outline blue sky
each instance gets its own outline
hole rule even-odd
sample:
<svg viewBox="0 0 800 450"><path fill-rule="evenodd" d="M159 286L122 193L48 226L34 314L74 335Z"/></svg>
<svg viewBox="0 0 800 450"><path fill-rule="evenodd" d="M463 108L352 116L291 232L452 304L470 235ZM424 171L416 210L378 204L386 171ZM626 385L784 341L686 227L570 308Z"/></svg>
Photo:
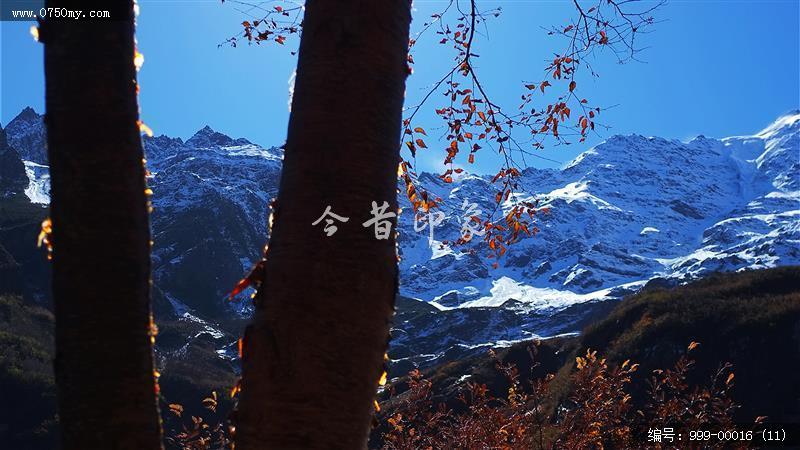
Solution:
<svg viewBox="0 0 800 450"><path fill-rule="evenodd" d="M602 114L603 120L614 128L582 144L547 148L541 155L564 163L610 134L629 133L687 139L698 134L717 137L755 133L782 113L800 106L800 4L798 0L701 1L671 0L658 16L666 20L645 37L648 49L639 56L647 62L617 65L613 57L601 55L592 62L601 77L580 79L581 95L602 106L618 105ZM244 137L265 146L282 144L286 135L288 84L296 60L288 51L297 47L296 39L283 48L277 45L218 47L219 43L239 31L242 20L251 19L230 2L222 4L217 0L140 0L137 38L146 62L140 73L142 118L156 133L187 138L205 125L235 137ZM488 34L480 39L475 52L481 55L477 69L496 102L516 108L523 80L541 81L544 63L560 46L540 27L567 23L574 13L570 0L509 0L483 3L485 8L501 5L504 13L489 24ZM30 23L5 22L1 23L0 122L6 124L27 104L43 112L42 47L29 36ZM451 54L430 35L417 46L415 72L407 81L407 103L411 104L446 67ZM416 29L445 2L416 0L412 30ZM444 156L438 145L428 142L430 148L418 157L422 168L433 169ZM475 166L476 171L490 172L498 165L495 157L482 157ZM425 113L419 123L430 131L440 124ZM530 166L553 167L559 164L529 159Z"/></svg>

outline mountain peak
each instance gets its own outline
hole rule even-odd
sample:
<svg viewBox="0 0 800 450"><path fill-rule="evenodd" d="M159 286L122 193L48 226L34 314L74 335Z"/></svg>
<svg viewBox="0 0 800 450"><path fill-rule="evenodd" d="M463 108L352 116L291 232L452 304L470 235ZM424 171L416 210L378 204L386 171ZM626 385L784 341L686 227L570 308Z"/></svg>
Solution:
<svg viewBox="0 0 800 450"><path fill-rule="evenodd" d="M9 145L15 148L23 160L35 162L41 164L47 164L46 139L46 135L43 116L39 114L31 107L26 107L13 119L6 126L7 137Z"/></svg>
<svg viewBox="0 0 800 450"><path fill-rule="evenodd" d="M764 138L771 138L783 133L791 133L797 131L800 126L800 109L793 109L782 115L771 124L757 134L756 136Z"/></svg>
<svg viewBox="0 0 800 450"><path fill-rule="evenodd" d="M202 148L231 145L235 141L230 137L214 130L208 125L206 125L196 132L191 138L186 141L186 144L193 147Z"/></svg>
<svg viewBox="0 0 800 450"><path fill-rule="evenodd" d="M29 122L33 120L37 120L41 118L41 115L36 112L33 108L29 107L25 107L12 121L12 122L16 121L20 121Z"/></svg>
<svg viewBox="0 0 800 450"><path fill-rule="evenodd" d="M27 129L32 126L43 125L43 115L38 114L32 107L26 107L7 124L7 128L11 134L18 134L18 130Z"/></svg>

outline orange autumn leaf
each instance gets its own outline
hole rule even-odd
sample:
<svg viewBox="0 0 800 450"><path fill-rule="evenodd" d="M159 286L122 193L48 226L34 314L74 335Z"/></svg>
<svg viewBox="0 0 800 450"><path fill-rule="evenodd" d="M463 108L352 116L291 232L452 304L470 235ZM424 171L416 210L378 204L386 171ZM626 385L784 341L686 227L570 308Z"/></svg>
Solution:
<svg viewBox="0 0 800 450"><path fill-rule="evenodd" d="M229 294L227 299L231 300L237 295L246 289L250 285L250 281L247 277L240 280Z"/></svg>
<svg viewBox="0 0 800 450"><path fill-rule="evenodd" d="M246 277L240 280L229 294L227 299L232 300L237 295L249 287L252 286L257 288L261 282L261 278L265 262L265 260L260 260L251 270Z"/></svg>
<svg viewBox="0 0 800 450"><path fill-rule="evenodd" d="M407 141L406 144L410 151L413 157L416 153L416 147L413 142Z"/></svg>
<svg viewBox="0 0 800 450"><path fill-rule="evenodd" d="M169 404L168 406L171 413L175 414L176 416L181 417L182 414L184 410L183 406L179 404Z"/></svg>

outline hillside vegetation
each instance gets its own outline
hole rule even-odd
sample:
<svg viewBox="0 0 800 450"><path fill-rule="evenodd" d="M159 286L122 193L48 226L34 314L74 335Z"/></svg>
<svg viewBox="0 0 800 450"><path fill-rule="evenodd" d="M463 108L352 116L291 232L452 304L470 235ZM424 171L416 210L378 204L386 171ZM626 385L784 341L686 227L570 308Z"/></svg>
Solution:
<svg viewBox="0 0 800 450"><path fill-rule="evenodd" d="M578 354L588 348L600 349L611 362L621 362L627 359L641 363L642 372L671 365L684 350L687 342L695 341L700 343L692 355L697 360L693 380L708 379L721 362L733 363L737 384L733 395L742 406L737 417L744 421L758 415L765 415L775 422L800 422L800 386L796 370L800 365L800 267L783 267L773 269L732 274L716 274L688 285L671 289L648 289L621 302L608 317L584 329L576 350Z"/></svg>
<svg viewBox="0 0 800 450"><path fill-rule="evenodd" d="M601 418L608 421L597 433L620 433L620 442L629 442L634 436L623 425L638 408L655 412L646 380L652 380L655 369L672 369L666 374L679 372L681 362L691 361L682 372L686 385L702 388L723 412L713 420L752 423L759 415L771 422L800 422L800 391L795 371L800 365L800 267L786 267L767 270L716 275L679 287L661 289L655 281L639 293L619 302L606 317L586 327L580 336L550 339L539 342L521 342L486 355L454 361L392 381L380 395L380 424L373 434L372 445L395 447L406 440L409 423L397 418L397 414L412 407L422 411L443 403L456 422L442 423L426 431L435 435L458 434L477 423L488 437L493 427L508 425L515 410L542 412L543 442L554 442L577 430L588 417L576 415L589 409L576 407L576 392L597 390L586 378L605 380L603 393L622 393L620 397L603 397L613 404L628 405ZM53 318L48 309L30 304L17 295L2 295L0 303L0 436L14 448L55 448L55 397L51 364L53 356ZM172 328L194 326L191 322L163 323L160 347L169 353L188 352L174 364L167 363L162 372L163 413L167 433L175 444L180 422L194 416L212 416L222 424L231 406L227 395L236 377L232 365L217 364L210 335L202 334L193 345L183 348L173 334L187 334ZM206 411L210 390L218 390L219 402L213 401L214 411ZM185 411L183 418L173 417L168 404L180 404ZM690 390L674 394L684 402L694 401ZM516 410L508 406L510 391L516 396ZM729 383L710 382L721 374ZM563 428L565 419L571 419L572 428ZM732 366L719 372L721 365L730 362ZM519 437L514 446L528 441ZM625 371L618 370L628 360ZM630 401L621 402L629 393ZM218 423L219 436L224 434Z"/></svg>
<svg viewBox="0 0 800 450"><path fill-rule="evenodd" d="M643 408L651 399L648 383L659 370L672 368L687 355L687 346L693 343L690 358L692 362L685 370L686 386L708 386L721 369L732 371L730 399L740 407L732 409L730 419L740 423L751 423L760 416L773 423L800 422L800 386L795 372L800 365L800 267L784 267L775 269L713 275L705 279L674 288L659 288L659 282L652 282L641 292L622 301L604 318L586 327L580 336L518 343L487 355L447 363L415 375L430 385L427 400L432 404L443 404L457 414L472 409L458 397L475 385L486 387L488 397L504 399L511 384L506 373L498 369L498 361L515 366L521 379L520 386L528 395L534 392L528 380L535 382L547 380L548 387L538 400L540 407L548 411L550 421L556 421L555 410L569 404L575 392L576 358L585 357L588 350L597 351L609 367L638 364L636 373L631 374L627 390L631 395L632 408ZM404 377L394 381L382 395L382 416L389 419L397 411L408 408L409 385L418 385L419 381ZM372 444L382 442L376 434ZM388 431L385 423L378 434Z"/></svg>
<svg viewBox="0 0 800 450"><path fill-rule="evenodd" d="M19 296L0 296L0 442L12 449L35 448L56 448L56 437L53 431L56 424L56 405L55 388L52 365L54 351L53 330L53 315L47 310L40 307L25 305Z"/></svg>

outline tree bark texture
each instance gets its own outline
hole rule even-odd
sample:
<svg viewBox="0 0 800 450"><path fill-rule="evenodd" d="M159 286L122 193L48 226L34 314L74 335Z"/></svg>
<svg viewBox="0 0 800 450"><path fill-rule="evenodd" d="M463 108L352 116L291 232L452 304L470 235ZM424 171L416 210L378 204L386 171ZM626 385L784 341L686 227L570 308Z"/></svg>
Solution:
<svg viewBox="0 0 800 450"><path fill-rule="evenodd" d="M52 275L56 323L56 352L55 369L63 449L159 449L161 441L150 330L150 237L143 152L139 130L134 51L134 22L132 1L116 1L101 5L113 15L106 20L46 19L39 34L45 46L46 122L51 180L51 208L53 252ZM76 9L72 2L50 0L46 6Z"/></svg>
<svg viewBox="0 0 800 450"><path fill-rule="evenodd" d="M310 0L306 4L295 87L278 198L274 210L274 223L256 301L255 319L245 332L242 389L237 417L237 449L355 449L366 448L377 384L382 371L398 280L393 218L389 239L377 239L373 226L363 226L372 216L372 202L389 204L388 212L397 212L397 174L410 19L410 3L406 0ZM324 230L325 221L312 225L329 206L334 214L350 219L346 222L334 221L337 231L329 237Z"/></svg>

